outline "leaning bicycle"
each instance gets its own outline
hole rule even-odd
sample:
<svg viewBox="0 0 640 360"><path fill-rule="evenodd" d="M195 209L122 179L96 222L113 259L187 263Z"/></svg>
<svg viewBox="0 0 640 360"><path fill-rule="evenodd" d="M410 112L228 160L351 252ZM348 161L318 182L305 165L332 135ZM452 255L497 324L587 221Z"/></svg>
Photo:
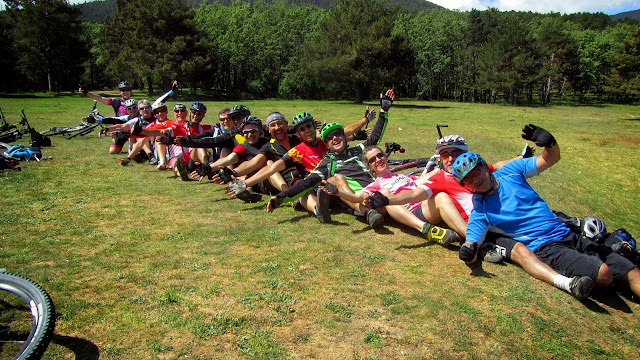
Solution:
<svg viewBox="0 0 640 360"><path fill-rule="evenodd" d="M46 350L53 335L55 324L55 312L54 305L50 297L42 287L33 281L22 276L6 273L5 269L0 269L0 358L27 359L39 359Z"/></svg>

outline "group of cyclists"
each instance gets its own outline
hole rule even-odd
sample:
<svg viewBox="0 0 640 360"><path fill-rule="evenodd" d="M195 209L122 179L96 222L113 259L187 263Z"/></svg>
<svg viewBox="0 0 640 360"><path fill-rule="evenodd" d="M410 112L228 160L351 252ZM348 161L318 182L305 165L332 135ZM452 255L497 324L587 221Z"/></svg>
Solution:
<svg viewBox="0 0 640 360"><path fill-rule="evenodd" d="M208 110L204 103L196 101L187 106L178 102L173 109L173 119L169 119L167 106L159 99L154 102L131 99L131 84L123 80L119 85L121 98L106 98L84 91L90 97L113 107L117 117L101 119L114 139L108 152L118 155L128 143L127 157L121 159L120 164L126 167L132 160L147 161L161 170L173 170L183 181L208 179L219 184L226 184L229 195L247 202L257 202L268 195L267 211L272 212L282 204L291 203L294 208L311 213L322 223L330 223L332 210L341 209L361 218L372 228L382 227L389 217L418 231L429 241L448 247L459 244L459 258L472 267L483 261L516 263L532 276L567 292L579 299L587 298L594 287L605 287L615 282L627 285L633 294L640 297L640 273L632 257L622 251L631 249L635 254L635 240L623 229L608 233L602 220L595 217L573 218L552 211L526 181L560 161L560 150L555 138L546 130L531 124L523 127L522 138L543 149L541 155L533 156L533 149L527 145L517 158L488 165L479 154L469 152L467 141L458 135L445 135L434 144L439 166L426 169L420 176L391 172L386 154L379 146L389 119L389 113L396 96L392 88L380 94L380 110L366 108L362 118L346 126L336 122L321 124L308 112L299 112L289 121L280 112L272 112L263 120L253 115L247 106L240 104L221 110L216 125L202 124ZM374 127L366 126L378 115ZM359 141L357 145L349 147L349 141Z"/></svg>

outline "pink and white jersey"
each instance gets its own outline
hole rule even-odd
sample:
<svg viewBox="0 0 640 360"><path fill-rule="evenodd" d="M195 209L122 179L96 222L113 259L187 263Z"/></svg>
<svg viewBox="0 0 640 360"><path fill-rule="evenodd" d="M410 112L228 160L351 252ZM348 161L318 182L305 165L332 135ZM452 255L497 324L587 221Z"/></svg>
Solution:
<svg viewBox="0 0 640 360"><path fill-rule="evenodd" d="M381 189L386 189L394 195L407 190L413 190L420 186L427 191L429 197L432 196L432 190L428 187L424 185L417 185L414 181L418 178L412 175L400 174L396 174L389 172L378 178L372 183L365 187L363 190L370 195ZM413 210L420 206L421 202L414 202L405 206L410 210Z"/></svg>

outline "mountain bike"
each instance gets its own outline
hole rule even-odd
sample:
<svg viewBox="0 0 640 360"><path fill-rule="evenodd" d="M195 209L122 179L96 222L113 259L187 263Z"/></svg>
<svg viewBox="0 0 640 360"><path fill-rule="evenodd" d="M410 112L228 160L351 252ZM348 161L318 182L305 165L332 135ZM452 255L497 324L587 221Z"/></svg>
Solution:
<svg viewBox="0 0 640 360"><path fill-rule="evenodd" d="M6 121L0 109L0 116L2 119L2 124L1 128L8 130L6 131L0 132L0 142L8 143L16 141L17 139L21 139L23 135L29 134L32 142L32 146L43 147L51 146L51 139L36 130L30 125L23 108L22 113L22 119L18 124L9 125ZM23 129L18 129L18 125L22 125Z"/></svg>
<svg viewBox="0 0 640 360"><path fill-rule="evenodd" d="M98 113L100 112L96 108L97 102L94 102L94 105L92 109L79 125L72 127L53 127L49 129L44 131L43 134L48 135L66 135L65 138L67 139L71 139L77 136L83 136L88 134L94 131L97 127L101 126L101 133L105 126L102 126L101 121L104 117Z"/></svg>
<svg viewBox="0 0 640 360"><path fill-rule="evenodd" d="M39 359L47 348L52 338L55 325L55 312L54 305L50 297L42 287L33 281L22 276L6 273L6 269L0 269L0 358L12 357L16 359Z"/></svg>

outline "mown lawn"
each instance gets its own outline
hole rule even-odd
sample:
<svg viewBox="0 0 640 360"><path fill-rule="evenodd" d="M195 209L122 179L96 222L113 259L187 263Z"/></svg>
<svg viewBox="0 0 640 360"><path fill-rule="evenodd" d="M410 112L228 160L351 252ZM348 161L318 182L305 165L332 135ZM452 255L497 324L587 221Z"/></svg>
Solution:
<svg viewBox="0 0 640 360"><path fill-rule="evenodd" d="M268 215L265 201L251 205L227 197L220 186L206 182L183 182L146 164L118 165L118 156L107 155L109 139L92 134L70 140L53 136L54 147L43 149L53 160L25 163L22 172L1 173L0 266L40 282L53 297L59 317L54 340L45 355L45 359L144 359L148 358L251 359L420 359L427 358L504 359L640 358L640 308L626 292L600 291L584 302L528 276L518 266L486 264L477 277L457 259L457 250L428 245L416 232L391 222L382 230L373 231L363 222L343 212L333 215L333 225L321 224L313 217L285 206ZM389 125L383 141L395 141L407 148L406 157L431 156L435 146L437 123L450 125L446 132L460 134L490 162L515 156L524 145L519 129L531 122L552 131L562 148L562 161L531 182L553 208L574 216L595 215L604 219L611 230L623 227L639 238L640 188L640 111L637 107L613 105L538 108L400 100L391 108ZM70 96L23 98L0 98L0 105L9 122L17 122L22 108L37 129L76 124L93 106L89 97ZM322 121L349 122L363 116L364 106L343 102L263 100L243 102L262 118L275 109L290 118L299 111L308 111ZM236 104L232 102L206 102L210 112L205 120L214 121L219 109ZM101 113L111 115L112 109L99 103Z"/></svg>

